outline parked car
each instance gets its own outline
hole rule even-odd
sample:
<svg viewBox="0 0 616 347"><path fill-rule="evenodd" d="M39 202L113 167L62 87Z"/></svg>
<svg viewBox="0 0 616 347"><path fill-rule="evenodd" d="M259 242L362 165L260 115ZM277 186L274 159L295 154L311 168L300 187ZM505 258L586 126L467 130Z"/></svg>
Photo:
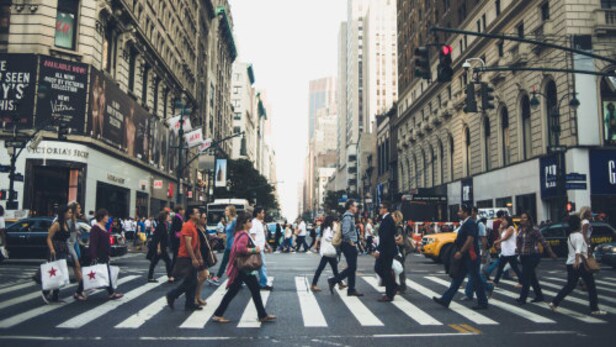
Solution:
<svg viewBox="0 0 616 347"><path fill-rule="evenodd" d="M46 259L48 256L47 238L48 230L53 223L55 217L31 217L22 219L11 225L6 228L7 249L9 253L10 258L23 259ZM88 223L79 221L78 225L81 235L80 243L82 259L84 263L88 262L87 255L88 257L89 238L91 226ZM115 257L123 255L127 253L127 246L123 237L119 234L114 233L110 236L111 252L111 256Z"/></svg>
<svg viewBox="0 0 616 347"><path fill-rule="evenodd" d="M599 245L595 247L594 256L596 260L603 264L611 266L616 268L616 242L612 242L610 243L606 243Z"/></svg>
<svg viewBox="0 0 616 347"><path fill-rule="evenodd" d="M560 257L564 257L568 255L567 236L568 223L564 222L560 223L555 223L542 227L540 230L546 240L550 245L554 252ZM591 246L595 247L601 244L610 243L616 241L616 230L609 224L602 222L591 222L591 224L593 231L591 238Z"/></svg>

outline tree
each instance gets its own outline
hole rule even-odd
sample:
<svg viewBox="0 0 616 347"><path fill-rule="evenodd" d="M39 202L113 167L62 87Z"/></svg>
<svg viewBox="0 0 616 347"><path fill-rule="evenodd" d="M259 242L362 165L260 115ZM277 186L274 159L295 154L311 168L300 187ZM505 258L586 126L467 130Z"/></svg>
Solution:
<svg viewBox="0 0 616 347"><path fill-rule="evenodd" d="M279 204L274 193L276 188L266 180L267 179L257 171L250 160L242 159L236 160L228 160L228 178L230 185L226 188L215 188L215 198L225 199L226 198L235 198L246 199L253 203L263 207L266 211L270 211L274 212L279 210Z"/></svg>
<svg viewBox="0 0 616 347"><path fill-rule="evenodd" d="M345 190L340 190L338 191L328 191L324 200L324 209L327 215L328 214L333 212L331 211L335 211L340 214L344 213L344 207L339 205L339 202L342 197L347 194Z"/></svg>

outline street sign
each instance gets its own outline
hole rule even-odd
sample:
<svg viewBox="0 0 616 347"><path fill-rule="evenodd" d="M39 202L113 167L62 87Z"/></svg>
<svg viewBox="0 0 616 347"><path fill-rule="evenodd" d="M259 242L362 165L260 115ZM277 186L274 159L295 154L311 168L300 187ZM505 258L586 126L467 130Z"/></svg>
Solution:
<svg viewBox="0 0 616 347"><path fill-rule="evenodd" d="M9 173L10 171L10 167L11 169L10 165L0 165L0 173Z"/></svg>
<svg viewBox="0 0 616 347"><path fill-rule="evenodd" d="M565 184L566 190L587 190L587 184L585 183L569 183L569 182Z"/></svg>
<svg viewBox="0 0 616 347"><path fill-rule="evenodd" d="M587 178L587 175L585 174L573 173L568 173L570 174L566 174L566 182L572 182L579 181L586 182Z"/></svg>
<svg viewBox="0 0 616 347"><path fill-rule="evenodd" d="M154 180L153 184L153 188L156 189L163 189L163 180Z"/></svg>
<svg viewBox="0 0 616 347"><path fill-rule="evenodd" d="M15 141L5 141L4 146L5 144L5 148L13 147L16 148L24 148L27 142L26 140L17 140Z"/></svg>
<svg viewBox="0 0 616 347"><path fill-rule="evenodd" d="M14 177L14 181L17 182L24 182L24 178L23 174L17 173L15 173L13 177Z"/></svg>
<svg viewBox="0 0 616 347"><path fill-rule="evenodd" d="M213 140L210 138L204 140L203 141L199 147L199 152L203 152L207 150L212 146Z"/></svg>

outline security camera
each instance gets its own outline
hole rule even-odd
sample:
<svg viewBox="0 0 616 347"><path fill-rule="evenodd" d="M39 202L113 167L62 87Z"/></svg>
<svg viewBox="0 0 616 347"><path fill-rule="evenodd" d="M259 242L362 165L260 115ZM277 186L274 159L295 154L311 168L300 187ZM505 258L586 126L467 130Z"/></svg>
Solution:
<svg viewBox="0 0 616 347"><path fill-rule="evenodd" d="M462 66L463 68L467 70L471 68L471 65L469 61L468 60L464 62Z"/></svg>

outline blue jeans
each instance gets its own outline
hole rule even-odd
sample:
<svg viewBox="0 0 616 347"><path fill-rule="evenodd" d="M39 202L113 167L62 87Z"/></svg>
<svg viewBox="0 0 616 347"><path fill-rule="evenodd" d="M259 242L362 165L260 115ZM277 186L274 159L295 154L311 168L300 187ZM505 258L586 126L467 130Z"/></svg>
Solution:
<svg viewBox="0 0 616 347"><path fill-rule="evenodd" d="M262 249L261 253L262 259L262 266L259 270L259 283L262 288L268 285L267 269L266 264L264 251Z"/></svg>
<svg viewBox="0 0 616 347"><path fill-rule="evenodd" d="M479 269L480 264L479 260L471 261L468 257L464 256L463 262L469 277L469 282L474 283L475 291L477 294L478 304L482 306L487 305L488 303L484 285L480 278ZM467 274L463 273L462 274L453 279L449 288L443 295L441 299L448 304L452 301L454 297L464 280Z"/></svg>
<svg viewBox="0 0 616 347"><path fill-rule="evenodd" d="M470 274L469 272L467 284L465 290L465 294L467 297L472 299L474 296L475 288L474 283L471 278ZM487 280L485 276L479 270L479 278L481 281L485 289L489 292L493 291L494 289L494 285L492 284L487 283Z"/></svg>
<svg viewBox="0 0 616 347"><path fill-rule="evenodd" d="M495 258L497 259L492 259L492 261L485 269L485 271L489 277L498 267L500 262L500 258Z"/></svg>

